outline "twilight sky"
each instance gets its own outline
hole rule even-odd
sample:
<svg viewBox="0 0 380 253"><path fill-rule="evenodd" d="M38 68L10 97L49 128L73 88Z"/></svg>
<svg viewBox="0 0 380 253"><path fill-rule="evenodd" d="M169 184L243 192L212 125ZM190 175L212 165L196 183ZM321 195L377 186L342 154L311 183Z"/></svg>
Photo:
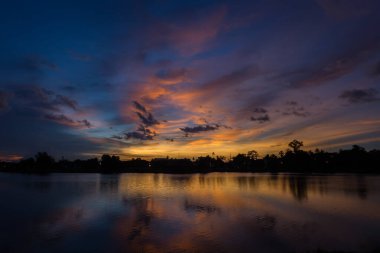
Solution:
<svg viewBox="0 0 380 253"><path fill-rule="evenodd" d="M120 155L122 159L139 156L144 157L188 157L211 154L228 156L254 149L261 154L274 153L285 149L293 138L303 140L307 150L318 147L328 150L335 150L357 144L370 149L380 147L380 0L348 0L208 1L204 0L180 1L119 1L115 0L61 1L31 1L3 1L0 12L0 159L15 159L31 156L38 151L46 151L57 157L80 158L98 156L104 153Z"/></svg>

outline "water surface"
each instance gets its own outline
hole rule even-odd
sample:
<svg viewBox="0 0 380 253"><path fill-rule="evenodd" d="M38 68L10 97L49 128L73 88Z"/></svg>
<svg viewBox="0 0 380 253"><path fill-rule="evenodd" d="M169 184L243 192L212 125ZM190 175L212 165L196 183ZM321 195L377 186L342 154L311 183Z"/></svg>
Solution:
<svg viewBox="0 0 380 253"><path fill-rule="evenodd" d="M0 252L322 252L372 252L380 249L380 176L333 175L259 174L220 173L184 175L154 174L127 174L111 175L89 174L53 174L45 176L0 173Z"/></svg>

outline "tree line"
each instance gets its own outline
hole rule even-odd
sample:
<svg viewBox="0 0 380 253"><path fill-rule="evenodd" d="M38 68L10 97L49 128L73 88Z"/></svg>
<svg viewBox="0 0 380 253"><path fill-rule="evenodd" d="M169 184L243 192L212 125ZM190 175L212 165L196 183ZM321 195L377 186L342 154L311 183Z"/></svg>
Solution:
<svg viewBox="0 0 380 253"><path fill-rule="evenodd" d="M311 151L306 151L302 150L303 142L298 140L293 140L288 145L289 149L285 151L280 151L278 155L272 154L261 157L257 151L251 150L244 154L239 154L229 159L223 156L202 156L191 159L184 158L180 159L170 158L155 158L150 161L139 158L135 158L127 161L122 161L119 156L104 154L100 159L96 158L84 160L77 160L71 161L63 159L57 161L51 156L45 152L39 152L33 158L23 159L18 162L0 162L0 171L13 172L38 173L63 172L85 172L108 173L137 172L180 173L234 172L313 172L330 173L342 172L365 173L376 173L380 172L380 150L374 150L368 151L364 148L354 144L351 149L343 150L336 152L328 152L318 149Z"/></svg>

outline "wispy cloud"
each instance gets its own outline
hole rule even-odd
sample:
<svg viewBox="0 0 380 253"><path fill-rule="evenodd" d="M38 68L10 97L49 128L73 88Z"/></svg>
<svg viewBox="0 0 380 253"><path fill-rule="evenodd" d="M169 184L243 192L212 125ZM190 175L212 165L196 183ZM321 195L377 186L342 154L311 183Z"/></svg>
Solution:
<svg viewBox="0 0 380 253"><path fill-rule="evenodd" d="M86 114L81 109L77 101L64 95L60 94L48 89L44 88L40 86L33 86L31 87L21 87L17 88L15 92L15 96L18 100L17 104L23 104L28 107L32 109L43 116L45 119L50 120L62 125L71 127L76 128L92 128L93 124L87 119L83 119L83 115Z"/></svg>
<svg viewBox="0 0 380 253"><path fill-rule="evenodd" d="M211 124L206 124L204 125L197 125L192 127L188 127L180 128L180 130L184 132L186 134L194 134L204 132L213 131L217 130L221 127L219 124L215 124L209 125Z"/></svg>
<svg viewBox="0 0 380 253"><path fill-rule="evenodd" d="M55 100L52 102L60 105L65 106L75 111L78 110L78 103L74 100L69 98L69 97L58 94L55 95Z"/></svg>
<svg viewBox="0 0 380 253"><path fill-rule="evenodd" d="M255 117L253 116L249 119L252 121L256 121L260 123L262 123L270 121L270 119L269 115L265 114L266 115L256 116Z"/></svg>
<svg viewBox="0 0 380 253"><path fill-rule="evenodd" d="M135 107L138 111L135 112L138 117L143 125L147 127L153 126L159 124L160 124L158 120L155 119L152 113L147 110L146 109L144 106L139 103L135 101L133 101L133 103Z"/></svg>
<svg viewBox="0 0 380 253"><path fill-rule="evenodd" d="M45 117L47 119L58 123L64 125L77 128L91 128L92 126L92 125L89 121L85 119L81 120L75 120L63 114L46 114Z"/></svg>
<svg viewBox="0 0 380 253"><path fill-rule="evenodd" d="M140 103L136 101L132 101L133 105L136 110L135 112L140 122L137 127L135 131L127 132L122 134L122 136L118 135L114 135L113 138L118 139L123 139L128 140L132 139L141 140L153 140L156 135L157 137L157 132L149 128L159 124L160 124L160 122L154 118L153 114L149 111L147 110L145 106Z"/></svg>
<svg viewBox="0 0 380 253"><path fill-rule="evenodd" d="M155 76L156 76L158 83L165 85L172 85L181 83L186 82L191 80L189 76L191 75L191 73L188 69L184 68L180 68L176 69L164 69L157 72Z"/></svg>
<svg viewBox="0 0 380 253"><path fill-rule="evenodd" d="M266 109L262 107L257 107L253 109L254 116L251 116L250 119L252 121L256 121L260 123L260 124L266 122L270 121L270 118L268 114Z"/></svg>
<svg viewBox="0 0 380 253"><path fill-rule="evenodd" d="M379 76L380 74L380 62L377 62L373 67L371 71L371 75L375 76Z"/></svg>
<svg viewBox="0 0 380 253"><path fill-rule="evenodd" d="M380 99L377 95L378 95L378 91L376 89L370 88L368 89L358 89L346 90L341 93L339 97L340 98L349 102L350 103L354 104L359 103L366 103L375 101L379 101Z"/></svg>
<svg viewBox="0 0 380 253"><path fill-rule="evenodd" d="M156 45L165 44L169 44L175 48L179 53L185 56L190 56L198 53L204 50L208 45L219 33L223 27L223 22L227 12L226 6L222 6L218 8L190 21L187 18L185 21L174 23L160 22L151 27L150 32L150 41L154 41Z"/></svg>
<svg viewBox="0 0 380 253"><path fill-rule="evenodd" d="M310 113L302 106L296 101L287 101L285 105L285 107L282 112L282 115L289 116L306 117L310 115Z"/></svg>
<svg viewBox="0 0 380 253"><path fill-rule="evenodd" d="M0 111L6 109L8 106L9 94L3 91L0 91Z"/></svg>
<svg viewBox="0 0 380 253"><path fill-rule="evenodd" d="M147 113L147 111L145 107L136 101L133 101L133 103L136 109L144 113Z"/></svg>
<svg viewBox="0 0 380 253"><path fill-rule="evenodd" d="M358 0L343 1L320 0L315 0L323 9L328 16L341 20L351 18L358 18L369 14L374 11L373 6L377 4L377 0L368 0L364 1Z"/></svg>
<svg viewBox="0 0 380 253"><path fill-rule="evenodd" d="M20 69L24 69L26 71L39 71L45 69L53 70L57 70L58 66L53 62L46 59L38 55L28 55L30 56L26 56L19 60L18 64L17 64Z"/></svg>

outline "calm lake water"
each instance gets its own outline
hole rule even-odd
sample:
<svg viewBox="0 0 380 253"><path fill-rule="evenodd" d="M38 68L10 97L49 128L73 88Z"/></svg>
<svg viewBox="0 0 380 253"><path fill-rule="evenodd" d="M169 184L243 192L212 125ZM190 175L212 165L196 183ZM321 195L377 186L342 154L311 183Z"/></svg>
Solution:
<svg viewBox="0 0 380 253"><path fill-rule="evenodd" d="M293 174L258 174L220 173L184 175L152 174L129 174L111 175L89 174L53 174L45 176L0 173L0 252L197 252L314 252L318 251L371 252L380 249L380 176L330 175L318 175L308 176Z"/></svg>

